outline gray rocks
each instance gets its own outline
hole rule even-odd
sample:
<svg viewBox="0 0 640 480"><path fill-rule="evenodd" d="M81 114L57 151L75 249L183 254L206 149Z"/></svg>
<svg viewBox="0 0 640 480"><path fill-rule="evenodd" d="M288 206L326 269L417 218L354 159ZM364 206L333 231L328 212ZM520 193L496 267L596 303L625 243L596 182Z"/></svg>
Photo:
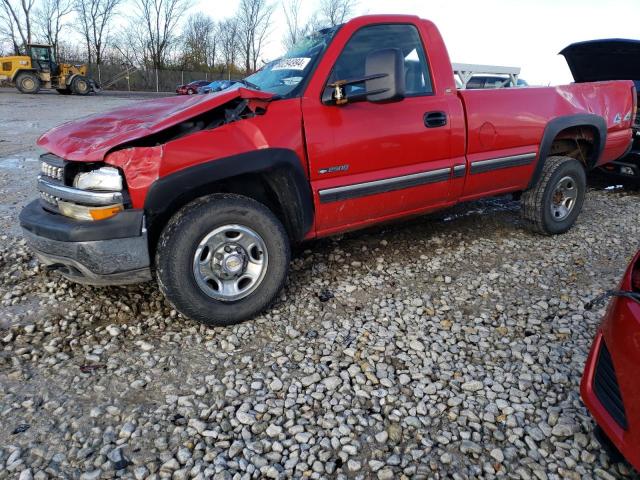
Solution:
<svg viewBox="0 0 640 480"><path fill-rule="evenodd" d="M483 384L481 381L475 380L473 381L466 382L461 385L462 390L469 392L476 392L483 389Z"/></svg>
<svg viewBox="0 0 640 480"><path fill-rule="evenodd" d="M503 462L505 458L503 453L501 449L497 448L495 448L491 450L490 455L493 459L500 463L502 463Z"/></svg>
<svg viewBox="0 0 640 480"><path fill-rule="evenodd" d="M300 380L302 384L304 387L308 387L312 385L321 381L321 377L319 373L313 373L313 374L303 377Z"/></svg>
<svg viewBox="0 0 640 480"><path fill-rule="evenodd" d="M80 475L80 480L96 480L100 479L102 472L100 469L96 469L91 471L85 472Z"/></svg>
<svg viewBox="0 0 640 480"><path fill-rule="evenodd" d="M275 378L269 385L269 387L272 391L277 392L283 389L283 384L281 380L277 378Z"/></svg>
<svg viewBox="0 0 640 480"><path fill-rule="evenodd" d="M340 377L336 376L329 376L331 377L323 378L322 382L328 390L334 390L338 388L342 383L342 379Z"/></svg>

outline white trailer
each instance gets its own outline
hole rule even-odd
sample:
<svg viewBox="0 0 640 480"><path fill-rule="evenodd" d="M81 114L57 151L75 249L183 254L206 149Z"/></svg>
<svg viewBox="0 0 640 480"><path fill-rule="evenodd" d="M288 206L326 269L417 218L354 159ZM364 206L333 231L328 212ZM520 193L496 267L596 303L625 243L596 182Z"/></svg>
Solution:
<svg viewBox="0 0 640 480"><path fill-rule="evenodd" d="M481 65L460 63L453 63L452 65L454 73L458 78L461 85L457 86L461 89L465 89L470 79L475 75L483 74L484 75L504 75L508 77L512 85L517 85L518 79L521 69L518 67L509 67L485 65Z"/></svg>

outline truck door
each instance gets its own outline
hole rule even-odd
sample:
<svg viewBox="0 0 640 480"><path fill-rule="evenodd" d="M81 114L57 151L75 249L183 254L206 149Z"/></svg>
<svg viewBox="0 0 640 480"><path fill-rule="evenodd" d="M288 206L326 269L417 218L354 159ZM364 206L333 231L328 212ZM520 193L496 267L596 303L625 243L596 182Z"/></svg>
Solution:
<svg viewBox="0 0 640 480"><path fill-rule="evenodd" d="M303 114L311 181L316 207L316 231L320 235L423 211L449 203L452 166L450 147L451 135L447 97L434 94L428 62L418 29L412 24L378 24L361 27L348 40L333 66L324 88L338 80L364 78L366 56L377 50L392 48L401 50L405 63L406 96L401 101L379 104L364 101L350 102L345 105L324 104L320 97L303 96ZM364 92L365 86L364 82L344 87L347 97Z"/></svg>

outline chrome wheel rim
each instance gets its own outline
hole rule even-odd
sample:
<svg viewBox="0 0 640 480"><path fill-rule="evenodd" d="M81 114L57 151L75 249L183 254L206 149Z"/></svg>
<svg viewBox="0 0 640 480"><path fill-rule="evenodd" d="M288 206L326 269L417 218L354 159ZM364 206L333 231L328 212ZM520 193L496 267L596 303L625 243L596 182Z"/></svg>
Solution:
<svg viewBox="0 0 640 480"><path fill-rule="evenodd" d="M572 177L566 176L561 179L557 184L552 194L550 207L552 218L556 221L562 221L568 217L574 209L578 196L578 186L576 182Z"/></svg>
<svg viewBox="0 0 640 480"><path fill-rule="evenodd" d="M258 233L248 227L233 224L219 227L210 232L201 240L196 249L193 260L193 271L196 282L203 292L213 299L226 302L237 301L250 295L261 283L265 276L268 264L268 254L265 242Z"/></svg>

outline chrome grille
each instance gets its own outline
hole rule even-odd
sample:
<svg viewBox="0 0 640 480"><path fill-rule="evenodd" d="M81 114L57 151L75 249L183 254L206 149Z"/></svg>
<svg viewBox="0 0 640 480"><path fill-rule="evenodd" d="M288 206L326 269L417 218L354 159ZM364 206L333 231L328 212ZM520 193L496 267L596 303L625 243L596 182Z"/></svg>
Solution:
<svg viewBox="0 0 640 480"><path fill-rule="evenodd" d="M50 178L60 181L64 179L64 167L56 167L45 162L41 162L41 174Z"/></svg>
<svg viewBox="0 0 640 480"><path fill-rule="evenodd" d="M53 206L57 207L59 198L49 194L41 191L40 194L41 199L52 206Z"/></svg>
<svg viewBox="0 0 640 480"><path fill-rule="evenodd" d="M40 157L41 162L40 167L40 174L43 176L57 181L64 182L64 168L65 164L63 159L52 154L45 154Z"/></svg>

